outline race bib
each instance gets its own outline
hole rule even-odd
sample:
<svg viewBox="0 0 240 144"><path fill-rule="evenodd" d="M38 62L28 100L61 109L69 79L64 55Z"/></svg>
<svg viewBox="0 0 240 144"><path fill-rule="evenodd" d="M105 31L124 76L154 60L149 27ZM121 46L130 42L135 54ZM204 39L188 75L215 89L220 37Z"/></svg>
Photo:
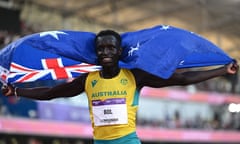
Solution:
<svg viewBox="0 0 240 144"><path fill-rule="evenodd" d="M94 100L92 101L93 115L95 127L96 126L112 125L119 124L127 124L128 122L127 110L126 99L124 98L114 98L110 99L107 99L103 101L101 100Z"/></svg>

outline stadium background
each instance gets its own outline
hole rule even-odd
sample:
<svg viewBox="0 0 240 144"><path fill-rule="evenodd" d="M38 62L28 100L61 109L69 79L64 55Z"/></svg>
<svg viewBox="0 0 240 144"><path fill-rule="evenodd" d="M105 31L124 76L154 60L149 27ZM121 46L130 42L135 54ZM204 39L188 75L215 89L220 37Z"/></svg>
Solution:
<svg viewBox="0 0 240 144"><path fill-rule="evenodd" d="M239 43L240 33L240 0L150 0L146 1L134 0L123 0L119 1L111 0L60 0L56 1L42 0L0 0L0 49L9 43L14 40L25 35L41 31L66 29L97 32L102 29L111 28L121 32L137 30L150 27L161 24L176 26L193 31L202 35L219 46L231 56L240 61ZM240 117L239 113L240 95L239 75L231 76L226 76L213 79L196 85L192 85L185 87L175 87L159 89L144 88L141 94L140 104L138 116L138 132L144 144L165 143L240 143ZM17 101L14 97L8 98L1 96L0 100L0 144L40 144L44 143L51 144L87 144L92 142L91 137L91 131L88 113L86 96L83 94L74 98L62 99L58 99L47 102L34 101L22 98ZM20 84L23 87L28 87L46 85L52 86L61 82L60 80L56 82L49 81L45 82Z"/></svg>

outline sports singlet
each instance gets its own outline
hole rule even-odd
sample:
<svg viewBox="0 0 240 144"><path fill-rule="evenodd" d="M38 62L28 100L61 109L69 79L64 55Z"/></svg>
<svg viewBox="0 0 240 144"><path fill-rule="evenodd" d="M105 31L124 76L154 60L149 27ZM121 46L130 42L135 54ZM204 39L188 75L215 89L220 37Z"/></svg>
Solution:
<svg viewBox="0 0 240 144"><path fill-rule="evenodd" d="M138 106L138 94L136 91L136 83L133 75L130 70L125 69L121 69L119 74L115 77L111 79L105 79L100 77L99 71L89 73L87 77L85 87L85 91L88 97L90 116L92 123L93 129L94 139L99 140L110 140L119 138L127 135L136 131L136 122L135 124L136 117L136 113Z"/></svg>

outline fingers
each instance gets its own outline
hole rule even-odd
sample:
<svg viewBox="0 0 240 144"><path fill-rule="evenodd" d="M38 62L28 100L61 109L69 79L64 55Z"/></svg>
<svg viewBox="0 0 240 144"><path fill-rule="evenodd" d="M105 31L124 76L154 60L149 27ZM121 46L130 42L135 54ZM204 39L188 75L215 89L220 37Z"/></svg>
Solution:
<svg viewBox="0 0 240 144"><path fill-rule="evenodd" d="M9 90L8 89L7 85L3 85L1 89L2 94L5 95L7 94Z"/></svg>
<svg viewBox="0 0 240 144"><path fill-rule="evenodd" d="M238 61L235 61L232 66L231 69L235 71L238 71L239 67L238 63L236 62Z"/></svg>
<svg viewBox="0 0 240 144"><path fill-rule="evenodd" d="M13 96L13 91L12 93L11 89L7 89L9 90L5 93L5 96Z"/></svg>
<svg viewBox="0 0 240 144"><path fill-rule="evenodd" d="M227 72L230 74L234 74L239 70L239 66L237 62L238 61L233 61L233 62L227 65Z"/></svg>
<svg viewBox="0 0 240 144"><path fill-rule="evenodd" d="M14 94L14 90L12 86L10 85L3 85L1 89L2 94L6 96L13 96Z"/></svg>

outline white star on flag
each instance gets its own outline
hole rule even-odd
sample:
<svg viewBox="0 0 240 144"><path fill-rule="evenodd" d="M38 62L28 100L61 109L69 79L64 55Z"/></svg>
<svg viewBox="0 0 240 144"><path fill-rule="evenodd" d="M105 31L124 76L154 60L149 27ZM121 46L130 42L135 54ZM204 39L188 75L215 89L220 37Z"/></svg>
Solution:
<svg viewBox="0 0 240 144"><path fill-rule="evenodd" d="M56 39L59 40L58 35L59 34L66 34L67 36L67 33L60 31L48 31L46 32L42 32L40 33L40 37L47 36L45 35L50 35Z"/></svg>
<svg viewBox="0 0 240 144"><path fill-rule="evenodd" d="M132 56L134 51L135 51L139 50L140 44L139 42L138 42L136 47L131 47L133 46L129 47L132 49L128 51L128 56Z"/></svg>
<svg viewBox="0 0 240 144"><path fill-rule="evenodd" d="M162 25L161 30L167 30L171 27L169 25Z"/></svg>

